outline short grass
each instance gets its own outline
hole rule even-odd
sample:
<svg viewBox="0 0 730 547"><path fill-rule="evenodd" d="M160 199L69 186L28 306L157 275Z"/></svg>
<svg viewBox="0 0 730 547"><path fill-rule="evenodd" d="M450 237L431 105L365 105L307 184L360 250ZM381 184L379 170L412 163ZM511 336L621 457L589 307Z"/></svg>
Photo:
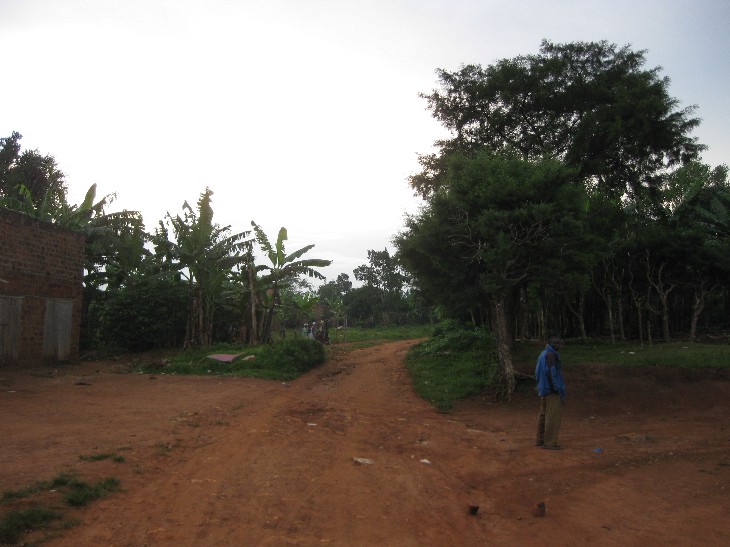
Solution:
<svg viewBox="0 0 730 547"><path fill-rule="evenodd" d="M116 463L122 463L125 461L124 457L120 455L115 452L111 452L107 453L98 453L86 455L79 455L79 460L84 461L90 461L88 462L99 461L109 459Z"/></svg>
<svg viewBox="0 0 730 547"><path fill-rule="evenodd" d="M119 480L113 477L107 477L95 483L87 483L82 481L72 480L63 495L65 501L69 506L78 507L84 506L91 502L119 489Z"/></svg>
<svg viewBox="0 0 730 547"><path fill-rule="evenodd" d="M456 401L493 387L498 380L498 364L491 336L485 333L452 323L436 327L433 336L413 348L409 353L406 364L417 393L443 411L451 409ZM560 351L561 359L566 368L598 363L609 365L651 367L712 368L730 368L730 345L689 343L683 342L646 344L624 343L611 344L607 341L584 341L566 340ZM513 360L516 364L533 366L544 346L544 342L517 343L513 353ZM518 378L517 390L534 388L534 381Z"/></svg>
<svg viewBox="0 0 730 547"><path fill-rule="evenodd" d="M660 366L686 368L730 368L730 344L706 344L681 342L646 344L642 345L635 343L620 343L612 344L606 341L591 341L567 340L560 349L561 360L566 367L577 366L588 363L596 363L625 366ZM542 348L543 344L517 344L514 354L515 362L534 363Z"/></svg>
<svg viewBox="0 0 730 547"><path fill-rule="evenodd" d="M120 481L113 477L108 477L94 483L89 483L78 479L74 473L61 473L46 481L39 481L29 486L20 489L5 491L0 498L0 504L6 504L19 500L28 500L32 502L34 496L47 492L58 492L67 505L73 507L85 506L91 502L119 489ZM17 544L26 532L39 530L49 530L52 526L56 526L56 521L64 519L63 512L45 507L37 503L28 508L20 510L3 511L0 517L0 545Z"/></svg>
<svg viewBox="0 0 730 547"><path fill-rule="evenodd" d="M496 382L498 368L492 336L484 330L471 328L454 323L449 323L435 329L431 337L413 347L407 355L406 365L417 393L441 411L449 411L456 401L480 392Z"/></svg>
<svg viewBox="0 0 730 547"><path fill-rule="evenodd" d="M272 343L253 347L249 346L223 345L185 350L171 356L164 367L160 368L158 364L152 363L141 366L140 371L147 373L238 376L279 380L290 380L297 377L304 372L325 362L325 350L319 342L299 337L276 341ZM222 362L208 357L215 354L238 355L232 362Z"/></svg>
<svg viewBox="0 0 730 547"><path fill-rule="evenodd" d="M34 530L45 529L58 520L62 519L62 513L45 507L35 506L26 509L11 511L0 516L0 545L13 545L18 544L20 540L27 531Z"/></svg>
<svg viewBox="0 0 730 547"><path fill-rule="evenodd" d="M496 378L497 363L490 359L489 355L477 350L448 355L432 355L410 358L407 362L407 367L416 391L420 396L435 406L438 410L447 411L451 409L456 401L481 392L493 383Z"/></svg>
<svg viewBox="0 0 730 547"><path fill-rule="evenodd" d="M434 332L434 325L411 325L380 327L367 328L361 327L352 327L345 329L337 330L331 329L329 334L331 343L357 343L366 342L370 345L377 342L403 340L417 339L429 337Z"/></svg>
<svg viewBox="0 0 730 547"><path fill-rule="evenodd" d="M37 482L32 485L16 490L11 490L3 492L0 503L8 503L16 500L29 498L43 491L59 491L68 505L75 506L82 506L111 492L118 490L119 486L119 480L110 476L96 483L89 483L79 480L74 473L60 473L50 480Z"/></svg>

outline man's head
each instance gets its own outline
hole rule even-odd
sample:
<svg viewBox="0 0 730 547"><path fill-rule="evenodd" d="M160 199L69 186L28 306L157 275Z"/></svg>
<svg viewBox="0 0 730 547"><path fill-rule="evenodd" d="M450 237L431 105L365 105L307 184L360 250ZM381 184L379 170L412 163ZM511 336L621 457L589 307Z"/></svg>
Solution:
<svg viewBox="0 0 730 547"><path fill-rule="evenodd" d="M549 336L548 340L548 344L551 346L556 350L560 348L562 341L561 337L559 333L554 333Z"/></svg>

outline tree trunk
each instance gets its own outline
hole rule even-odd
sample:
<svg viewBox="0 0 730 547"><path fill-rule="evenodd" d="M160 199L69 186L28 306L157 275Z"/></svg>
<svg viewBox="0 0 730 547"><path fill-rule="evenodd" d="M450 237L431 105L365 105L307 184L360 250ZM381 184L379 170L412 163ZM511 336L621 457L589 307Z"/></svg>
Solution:
<svg viewBox="0 0 730 547"><path fill-rule="evenodd" d="M615 344L615 338L613 314L612 299L610 289L607 288L606 283L599 285L593 278L593 285L606 306L608 317L610 335L612 344Z"/></svg>
<svg viewBox="0 0 730 547"><path fill-rule="evenodd" d="M662 298L663 309L662 310L662 326L664 342L668 344L671 340L670 330L669 313L668 298Z"/></svg>
<svg viewBox="0 0 730 547"><path fill-rule="evenodd" d="M587 334L585 329L584 314L583 310L584 306L585 297L582 292L579 294L577 310L572 304L566 294L565 299L568 308L570 312L574 315L578 324L580 335L582 340L587 340Z"/></svg>
<svg viewBox="0 0 730 547"><path fill-rule="evenodd" d="M651 322L648 318L647 321L647 335L649 347L653 345L653 343L651 328Z"/></svg>
<svg viewBox="0 0 730 547"><path fill-rule="evenodd" d="M619 333L621 341L625 341L626 339L624 323L623 312L623 299L620 293L617 299L617 314L619 330Z"/></svg>
<svg viewBox="0 0 730 547"><path fill-rule="evenodd" d="M652 306L648 290L646 303L649 310L658 315L661 315L663 336L665 342L669 343L671 339L669 325L669 295L676 286L674 283L669 282L665 280L664 269L667 263L663 263L656 267L653 263L649 251L647 251L644 264L649 287L655 290L662 306L662 310L658 311Z"/></svg>
<svg viewBox="0 0 730 547"><path fill-rule="evenodd" d="M699 289L695 292L691 318L689 337L690 342L695 342L698 319L704 307L705 294L703 289Z"/></svg>
<svg viewBox="0 0 730 547"><path fill-rule="evenodd" d="M272 306L266 309L262 323L262 329L261 338L264 342L268 342L271 337L271 333L274 313L274 306L272 302Z"/></svg>
<svg viewBox="0 0 730 547"><path fill-rule="evenodd" d="M250 332L250 345L256 345L258 341L257 336L258 330L256 312L256 294L254 280L253 264L252 264L247 267L247 271L249 280L250 300L251 327Z"/></svg>
<svg viewBox="0 0 730 547"><path fill-rule="evenodd" d="M511 351L511 341L509 337L509 321L507 315L505 299L503 295L499 295L492 298L492 307L494 318L494 325L495 339L499 360L500 375L499 398L509 402L516 385L514 370Z"/></svg>
<svg viewBox="0 0 730 547"><path fill-rule="evenodd" d="M615 344L614 321L613 317L612 302L612 298L610 294L606 295L606 300L608 313L609 327L611 339L612 344Z"/></svg>
<svg viewBox="0 0 730 547"><path fill-rule="evenodd" d="M640 345L644 346L643 345L644 340L643 333L643 323L642 310L642 306L641 302L637 300L635 303L637 309L638 329Z"/></svg>
<svg viewBox="0 0 730 547"><path fill-rule="evenodd" d="M706 297L713 293L717 289L718 285L716 284L708 289L707 286L708 283L706 279L700 278L695 290L691 317L690 332L689 334L690 342L694 342L696 339L696 331L699 318L704 308Z"/></svg>

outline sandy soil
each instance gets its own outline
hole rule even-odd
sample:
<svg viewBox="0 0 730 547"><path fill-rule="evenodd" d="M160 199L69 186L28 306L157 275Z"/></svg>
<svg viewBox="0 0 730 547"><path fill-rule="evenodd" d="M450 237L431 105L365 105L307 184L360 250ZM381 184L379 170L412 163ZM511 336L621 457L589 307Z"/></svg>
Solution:
<svg viewBox="0 0 730 547"><path fill-rule="evenodd" d="M53 368L0 370L0 489L17 489L72 469L85 481L113 475L121 481L121 491L79 509L63 508L79 524L45 539L45 546L389 545L394 546L549 545L730 545L730 383L726 374L652 370L621 372L597 364L566 371L569 394L561 435L562 451L549 451L534 447L534 429L539 402L531 392L517 393L510 404L498 404L489 393L463 403L451 413L438 413L414 394L402 361L411 342L395 342L364 349L337 352L327 364L290 383L221 377L186 377L129 373L130 361L85 362ZM79 456L112 452L125 460L80 461ZM539 502L545 503L545 516L532 515ZM17 502L0 506L0 512L15 508ZM33 533L25 541L43 538Z"/></svg>

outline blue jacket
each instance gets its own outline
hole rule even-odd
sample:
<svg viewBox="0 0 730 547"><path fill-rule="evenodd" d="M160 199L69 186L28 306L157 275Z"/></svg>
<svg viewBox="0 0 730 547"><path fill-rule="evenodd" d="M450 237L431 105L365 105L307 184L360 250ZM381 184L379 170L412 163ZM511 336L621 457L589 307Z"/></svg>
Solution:
<svg viewBox="0 0 730 547"><path fill-rule="evenodd" d="M548 344L540 355L537 361L535 372L538 394L541 397L554 393L559 394L561 400L564 400L566 393L566 387L561 374L561 365L558 352L553 347Z"/></svg>

